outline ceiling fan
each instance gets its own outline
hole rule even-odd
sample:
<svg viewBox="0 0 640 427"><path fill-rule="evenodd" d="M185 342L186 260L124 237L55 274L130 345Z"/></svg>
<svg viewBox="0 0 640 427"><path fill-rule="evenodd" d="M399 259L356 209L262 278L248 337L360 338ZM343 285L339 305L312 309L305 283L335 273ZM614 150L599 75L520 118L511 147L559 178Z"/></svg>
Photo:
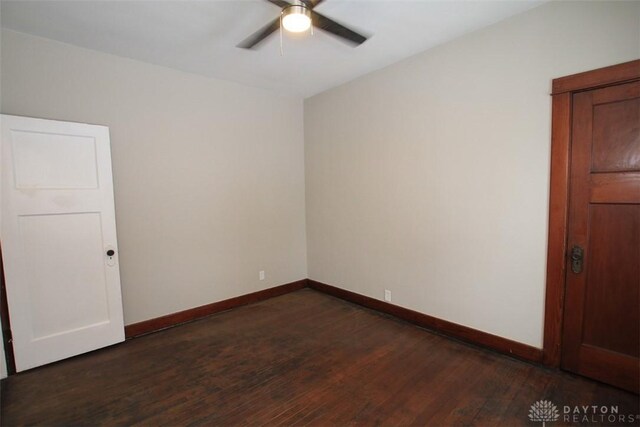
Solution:
<svg viewBox="0 0 640 427"><path fill-rule="evenodd" d="M314 8L324 0L294 0L294 3L290 3L284 0L265 0L281 8L281 12L280 16L258 31L240 43L237 47L248 49L252 49L274 32L279 29L281 25L288 31L295 32L303 32L313 26L338 37L356 46L362 44L368 38L329 18L314 11Z"/></svg>

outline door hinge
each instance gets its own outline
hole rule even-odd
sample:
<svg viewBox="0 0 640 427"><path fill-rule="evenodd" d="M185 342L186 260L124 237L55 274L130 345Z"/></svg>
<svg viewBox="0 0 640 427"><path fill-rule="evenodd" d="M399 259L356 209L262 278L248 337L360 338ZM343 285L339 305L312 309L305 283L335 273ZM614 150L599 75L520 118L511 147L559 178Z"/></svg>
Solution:
<svg viewBox="0 0 640 427"><path fill-rule="evenodd" d="M12 333L10 329L9 329L2 331L6 343L12 343L13 341Z"/></svg>

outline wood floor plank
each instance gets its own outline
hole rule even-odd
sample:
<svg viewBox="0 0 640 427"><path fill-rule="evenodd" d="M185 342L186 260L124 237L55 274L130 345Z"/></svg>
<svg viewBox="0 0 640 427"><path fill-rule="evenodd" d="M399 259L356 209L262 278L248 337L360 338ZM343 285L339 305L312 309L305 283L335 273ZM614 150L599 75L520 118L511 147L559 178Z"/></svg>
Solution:
<svg viewBox="0 0 640 427"><path fill-rule="evenodd" d="M638 396L584 378L536 366L434 334L394 318L309 289L299 291L218 314L117 345L9 377L1 382L1 425L138 425L142 426L181 425L281 425L286 426L399 425L477 425L532 425L527 417L530 405L545 398L559 405L617 405L621 413L638 414ZM552 425L572 425L560 420Z"/></svg>

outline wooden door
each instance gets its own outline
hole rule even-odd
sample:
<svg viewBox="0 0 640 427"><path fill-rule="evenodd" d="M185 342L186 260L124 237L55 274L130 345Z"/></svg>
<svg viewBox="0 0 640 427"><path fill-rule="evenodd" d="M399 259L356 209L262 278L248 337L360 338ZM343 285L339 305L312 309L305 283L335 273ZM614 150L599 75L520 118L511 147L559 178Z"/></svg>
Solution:
<svg viewBox="0 0 640 427"><path fill-rule="evenodd" d="M109 345L124 340L123 318L119 276L110 152L109 129L101 126L1 115L2 208L0 232L5 273L7 297L16 368L20 371Z"/></svg>
<svg viewBox="0 0 640 427"><path fill-rule="evenodd" d="M640 82L632 82L573 94L571 155L565 303L561 366L565 369L636 392L639 388L640 344Z"/></svg>

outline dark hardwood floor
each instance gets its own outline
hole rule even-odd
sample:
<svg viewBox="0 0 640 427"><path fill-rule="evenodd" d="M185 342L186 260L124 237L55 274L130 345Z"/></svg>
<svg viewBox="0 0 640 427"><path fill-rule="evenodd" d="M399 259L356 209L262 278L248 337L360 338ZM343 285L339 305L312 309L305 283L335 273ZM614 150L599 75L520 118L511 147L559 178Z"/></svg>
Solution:
<svg viewBox="0 0 640 427"><path fill-rule="evenodd" d="M563 405L618 405L619 414L638 415L638 396L570 374L549 370L433 334L404 322L308 289L306 289L128 341L122 344L12 376L1 383L2 425L307 425L467 425L490 426L543 425L527 420L531 404L545 398L558 406L561 418L548 426L581 424L563 422ZM607 425L635 425L638 421L618 422ZM596 425L592 418L583 425Z"/></svg>

